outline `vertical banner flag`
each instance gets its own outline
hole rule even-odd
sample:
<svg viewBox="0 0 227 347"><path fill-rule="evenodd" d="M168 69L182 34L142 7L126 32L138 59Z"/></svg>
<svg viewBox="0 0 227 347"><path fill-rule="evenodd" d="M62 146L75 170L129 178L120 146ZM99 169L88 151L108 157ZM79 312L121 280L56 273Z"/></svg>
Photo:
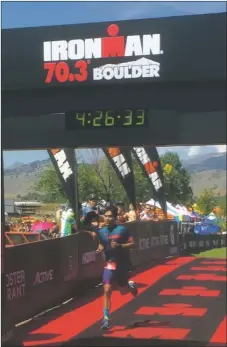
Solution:
<svg viewBox="0 0 227 347"><path fill-rule="evenodd" d="M58 148L56 149L48 149L48 153L56 171L59 177L64 191L71 206L70 206L76 214L78 208L77 203L77 183L75 165L75 156L74 149L70 148Z"/></svg>
<svg viewBox="0 0 227 347"><path fill-rule="evenodd" d="M164 182L162 169L160 159L156 147L152 146L153 147L149 147L133 147L133 152L143 171L146 176L151 184L155 195L155 198L159 203L166 217L167 217L167 207L164 186Z"/></svg>
<svg viewBox="0 0 227 347"><path fill-rule="evenodd" d="M3 152L1 149L1 274L3 274L3 268L4 260L3 262L4 257L5 239L5 235L4 230L5 232L5 205L4 186L4 176L3 157Z"/></svg>
<svg viewBox="0 0 227 347"><path fill-rule="evenodd" d="M135 208L136 206L136 201L135 186L133 170L131 154L131 149L123 148L119 147L116 147L112 148L102 148L102 149L114 170L118 177L121 183L124 188L130 203L132 203Z"/></svg>

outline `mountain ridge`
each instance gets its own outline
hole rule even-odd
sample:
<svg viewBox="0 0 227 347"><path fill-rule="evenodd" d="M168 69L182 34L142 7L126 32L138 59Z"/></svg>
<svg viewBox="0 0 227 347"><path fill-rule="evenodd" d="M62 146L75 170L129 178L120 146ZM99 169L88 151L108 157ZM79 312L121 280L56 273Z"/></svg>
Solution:
<svg viewBox="0 0 227 347"><path fill-rule="evenodd" d="M195 195L198 196L202 190L216 187L216 193L222 195L226 195L226 153L210 153L208 154L198 155L187 159L181 160L183 167L188 170L191 176L191 184ZM8 196L25 195L29 189L38 179L43 170L45 170L47 166L51 165L51 159L46 159L44 160L37 160L27 164L17 162L4 170L5 195Z"/></svg>

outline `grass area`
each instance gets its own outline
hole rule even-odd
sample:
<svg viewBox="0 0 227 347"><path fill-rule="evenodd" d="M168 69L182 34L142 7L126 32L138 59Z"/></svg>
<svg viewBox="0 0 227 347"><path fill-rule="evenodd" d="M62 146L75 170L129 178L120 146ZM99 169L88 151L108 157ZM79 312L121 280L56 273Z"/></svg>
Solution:
<svg viewBox="0 0 227 347"><path fill-rule="evenodd" d="M227 258L227 248L225 247L221 247L223 248L220 248L209 250L196 254L193 255L197 257L212 258Z"/></svg>

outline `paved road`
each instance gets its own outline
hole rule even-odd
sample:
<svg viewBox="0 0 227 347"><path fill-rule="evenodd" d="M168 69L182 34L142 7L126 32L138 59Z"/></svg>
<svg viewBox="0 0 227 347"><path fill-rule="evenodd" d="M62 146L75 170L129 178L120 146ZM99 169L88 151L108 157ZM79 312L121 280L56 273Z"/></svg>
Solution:
<svg viewBox="0 0 227 347"><path fill-rule="evenodd" d="M34 322L26 327L26 335L24 339L24 346L59 346L63 344L70 346L77 345L105 345L109 344L113 346L126 345L151 345L152 341L155 345L165 343L171 345L187 345L193 346L226 345L226 260L208 259L189 257L181 257L168 261L162 265L157 265L135 275L133 279L137 282L139 289L138 297L134 300L130 294L122 295L117 291L113 293L113 305L111 315L111 328L108 333L103 333L100 329L100 322L102 318L102 290L95 290L85 297L74 301L58 310L52 312Z"/></svg>

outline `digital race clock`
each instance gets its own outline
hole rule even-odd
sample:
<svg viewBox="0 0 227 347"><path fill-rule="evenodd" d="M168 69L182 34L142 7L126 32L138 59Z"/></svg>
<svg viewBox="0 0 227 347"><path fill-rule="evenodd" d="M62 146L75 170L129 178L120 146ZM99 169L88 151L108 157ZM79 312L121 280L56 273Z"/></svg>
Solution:
<svg viewBox="0 0 227 347"><path fill-rule="evenodd" d="M65 117L66 123L66 130L89 129L100 129L123 128L125 129L130 128L139 128L148 126L148 122L147 111L144 109L126 109L119 111L108 109L110 110L85 111L71 111L67 112Z"/></svg>

